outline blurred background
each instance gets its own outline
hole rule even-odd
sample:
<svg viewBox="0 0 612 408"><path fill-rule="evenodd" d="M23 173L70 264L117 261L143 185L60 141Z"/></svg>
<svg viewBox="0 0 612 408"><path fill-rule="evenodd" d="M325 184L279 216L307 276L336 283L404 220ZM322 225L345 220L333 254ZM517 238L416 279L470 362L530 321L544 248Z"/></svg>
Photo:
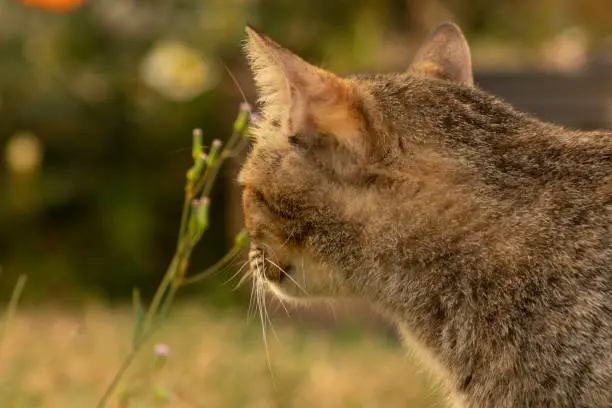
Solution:
<svg viewBox="0 0 612 408"><path fill-rule="evenodd" d="M137 286L147 299L157 286L174 251L182 206L185 173L191 164L191 130L201 127L207 146L215 138L226 140L244 94L251 104L257 98L240 48L246 21L309 60L342 75L360 71L396 71L406 69L417 46L438 23L450 19L460 24L471 46L477 84L540 118L581 129L612 128L612 2L605 0L427 0L306 0L0 0L0 297L6 301L19 275L28 275L21 311L3 349L8 362L0 370L0 406L90 406L120 362L123 341L129 342L130 314L122 309ZM234 271L228 270L181 293L182 308L163 336L179 345L186 360L175 364L173 375L185 372L202 393L179 381L166 386L166 406L399 406L435 406L436 392L404 362L398 362L394 332L367 311L346 313L347 306L292 312L292 318L280 318L277 351L265 353L260 329L244 321L250 294L223 284ZM195 252L192 268L195 272L215 262L230 247L243 222L235 178L242 156L223 167L211 198L211 228ZM57 361L45 360L53 348L77 356L73 367L57 351ZM229 398L255 377L258 389ZM373 386L362 373L375 370L383 381ZM351 320L350 328L330 335L330 327ZM322 328L315 336L300 335L303 326ZM117 344L108 354L99 350L106 344ZM20 385L1 386L3 376ZM87 358L96 356L95 370ZM361 358L375 353L380 359Z"/></svg>

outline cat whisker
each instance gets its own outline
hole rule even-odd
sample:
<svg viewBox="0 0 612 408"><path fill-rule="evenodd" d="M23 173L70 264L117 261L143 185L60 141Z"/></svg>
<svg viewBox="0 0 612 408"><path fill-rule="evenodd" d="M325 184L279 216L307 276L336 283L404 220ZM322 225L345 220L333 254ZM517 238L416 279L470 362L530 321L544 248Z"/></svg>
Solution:
<svg viewBox="0 0 612 408"><path fill-rule="evenodd" d="M286 272L275 263L268 258L265 257L265 254L263 264L264 264L264 266L266 261L277 268L283 273L288 276L293 280ZM290 316L290 314L287 308L282 299L279 298L278 300L280 304L283 308L288 316ZM275 332L275 336L276 336L278 340L278 337ZM270 324L272 328L271 321L270 323ZM297 286L297 281L296 284Z"/></svg>
<svg viewBox="0 0 612 408"><path fill-rule="evenodd" d="M306 296L310 296L308 292L304 289L302 285L300 285L294 277L293 277L277 264L270 259L269 257L265 257L265 252L264 255L264 265L266 261L275 267L283 274L293 282ZM264 243L261 244L265 247L266 247L267 252L271 254L274 257L276 257L275 252L270 246ZM303 258L302 260L302 266L303 264Z"/></svg>
<svg viewBox="0 0 612 408"><path fill-rule="evenodd" d="M267 262L268 262L275 267L289 279L307 296L310 296L308 292L298 283L296 279L291 276L291 275L278 265L272 261L268 259L267 258Z"/></svg>
<svg viewBox="0 0 612 408"><path fill-rule="evenodd" d="M327 306L332 316L334 321L337 322L337 316L336 311L333 304L331 300L327 299L325 299L325 303Z"/></svg>
<svg viewBox="0 0 612 408"><path fill-rule="evenodd" d="M223 286L227 284L236 278L244 269L249 263L249 262L247 259L238 270L228 279L224 282L222 284ZM234 290L238 288L239 286L238 284ZM242 278L239 282L239 285L241 281L242 283Z"/></svg>
<svg viewBox="0 0 612 408"><path fill-rule="evenodd" d="M262 284L262 303L264 307L264 311L271 328L272 331L278 342L279 341L280 343L280 340L272 324L272 322L267 311L266 303L265 300L265 296L266 292ZM264 256L264 266L266 259L264 254ZM269 262L270 262L268 258L267 260Z"/></svg>
<svg viewBox="0 0 612 408"><path fill-rule="evenodd" d="M211 275L222 274L238 265L240 261L235 257L224 266L213 272ZM236 273L232 275L229 280L223 283L223 285L227 284L228 282L236 276Z"/></svg>
<svg viewBox="0 0 612 408"><path fill-rule="evenodd" d="M287 316L290 317L292 317L291 316L282 298L278 297L276 297L276 298L280 305L284 310Z"/></svg>
<svg viewBox="0 0 612 408"><path fill-rule="evenodd" d="M253 274L249 272L247 273L245 273L240 279L236 285L233 289L234 290L236 290L244 284L249 278L253 278Z"/></svg>
<svg viewBox="0 0 612 408"><path fill-rule="evenodd" d="M266 361L271 378L274 385L274 376L272 368L270 355L269 350L269 346L266 331L266 319L264 318L265 306L265 292L263 286L264 284L259 280L255 280L256 294L257 301L262 329L262 335L266 357ZM259 265L258 266L258 273L261 273ZM267 317L267 311L266 314Z"/></svg>
<svg viewBox="0 0 612 408"><path fill-rule="evenodd" d="M263 245L266 249L266 253L270 254L274 258L278 259L278 256L277 256L275 251L274 250L270 245L264 243L260 244ZM270 259L268 256L267 260L269 261ZM265 259L265 256L264 257Z"/></svg>
<svg viewBox="0 0 612 408"><path fill-rule="evenodd" d="M252 281L251 291L249 299L249 305L247 311L247 323L249 319L249 318L255 315L254 309L255 307L255 298L256 284L257 286L256 279ZM250 314L253 313L252 315Z"/></svg>
<svg viewBox="0 0 612 408"><path fill-rule="evenodd" d="M277 302L278 302L277 306L275 310L276 311L280 308L278 307L282 307L285 312L287 316L287 317L291 317L291 316L284 302L281 298L277 297L276 298Z"/></svg>
<svg viewBox="0 0 612 408"><path fill-rule="evenodd" d="M286 245L294 235L295 233L295 228L293 228L289 234L286 240L281 244L281 248L284 248Z"/></svg>

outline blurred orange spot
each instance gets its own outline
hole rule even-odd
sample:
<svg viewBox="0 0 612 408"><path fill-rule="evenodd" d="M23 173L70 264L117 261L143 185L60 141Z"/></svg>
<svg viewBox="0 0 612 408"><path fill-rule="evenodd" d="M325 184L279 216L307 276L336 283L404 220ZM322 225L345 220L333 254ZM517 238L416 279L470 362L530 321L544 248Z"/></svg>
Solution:
<svg viewBox="0 0 612 408"><path fill-rule="evenodd" d="M87 0L19 0L23 5L30 7L34 7L41 8L53 11L62 12L67 12L72 10L79 6Z"/></svg>

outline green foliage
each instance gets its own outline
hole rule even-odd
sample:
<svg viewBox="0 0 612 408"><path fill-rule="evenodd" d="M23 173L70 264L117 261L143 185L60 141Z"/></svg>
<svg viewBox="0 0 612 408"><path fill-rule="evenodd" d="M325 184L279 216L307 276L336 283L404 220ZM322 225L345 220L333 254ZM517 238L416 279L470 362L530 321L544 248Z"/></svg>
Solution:
<svg viewBox="0 0 612 408"><path fill-rule="evenodd" d="M207 155L202 150L202 133L199 129L193 132L192 156L193 164L187 173L183 209L175 253L165 274L154 295L151 303L146 311L142 303L139 290L135 289L133 293L133 304L135 319L131 350L127 355L98 404L98 408L102 408L106 406L135 357L159 327L168 314L179 288L189 283L193 283L211 275L228 264L248 242L248 234L243 230L236 236L233 248L224 256L207 270L186 280L190 259L194 248L208 229L208 213L210 202L208 196L223 162L245 148L250 109L247 105L242 104L238 117L242 126L234 126L233 132L224 149L220 140L215 139ZM165 363L168 352L167 346L158 346L157 356L154 366L159 371ZM132 387L123 390L119 396L121 406L128 406L131 396L139 393ZM164 389L157 387L154 391L154 399L158 404L168 400L168 396ZM245 119L239 119L247 114Z"/></svg>
<svg viewBox="0 0 612 408"><path fill-rule="evenodd" d="M247 113L235 118L233 109L243 97L224 69L224 65L233 73L250 100L254 94L240 49L245 21L254 25L308 59L345 74L356 70L401 69L410 60L411 46L441 20L456 19L470 37L476 62L483 59L479 42L491 49L491 38L503 64L519 64L518 57L532 57L528 52L503 52L506 45L536 47L567 26L581 25L594 35L608 34L611 3L598 0L568 1L552 6L550 0L518 1L449 0L444 2L355 0L292 2L281 0L249 1L123 1L117 0L89 1L73 13L57 14L25 7L15 0L0 0L0 149L3 155L0 166L0 256L5 278L14 279L23 274L30 276L26 300L43 302L49 298L78 301L90 295L128 300L135 283L142 291L142 298L149 299L161 277L158 266L173 254L175 227L181 216L177 192L189 164L182 152L190 148L183 136L198 126L204 130L200 146L211 146L212 136L232 126L243 127ZM234 175L226 170L219 175L222 181L206 195L217 204L213 212L199 206L201 224L208 218L209 233L201 239L206 250L193 254L193 265L203 267L218 259L231 245L232 232L227 230L228 221L237 216L236 203L227 199ZM39 163L27 171L16 171L11 147L25 136L35 141ZM211 280L202 288L211 299L228 300L233 294L219 292L219 281ZM11 285L0 285L0 297L9 298Z"/></svg>

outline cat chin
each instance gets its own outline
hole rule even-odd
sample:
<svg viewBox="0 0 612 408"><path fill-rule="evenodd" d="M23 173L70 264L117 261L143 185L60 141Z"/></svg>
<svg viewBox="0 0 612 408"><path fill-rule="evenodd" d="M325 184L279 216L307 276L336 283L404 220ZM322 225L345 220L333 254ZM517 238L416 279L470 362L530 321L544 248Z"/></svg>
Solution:
<svg viewBox="0 0 612 408"><path fill-rule="evenodd" d="M310 297L306 297L304 293L300 293L298 288L290 282L284 281L280 283L266 281L266 286L270 293L277 297L281 300L293 303L308 303L311 299Z"/></svg>
<svg viewBox="0 0 612 408"><path fill-rule="evenodd" d="M285 281L279 284L274 282L267 281L266 286L269 292L283 302L290 304L301 306L309 305L315 303L328 301L336 299L336 297L329 295L312 294L306 295L301 289L296 287L293 283Z"/></svg>

